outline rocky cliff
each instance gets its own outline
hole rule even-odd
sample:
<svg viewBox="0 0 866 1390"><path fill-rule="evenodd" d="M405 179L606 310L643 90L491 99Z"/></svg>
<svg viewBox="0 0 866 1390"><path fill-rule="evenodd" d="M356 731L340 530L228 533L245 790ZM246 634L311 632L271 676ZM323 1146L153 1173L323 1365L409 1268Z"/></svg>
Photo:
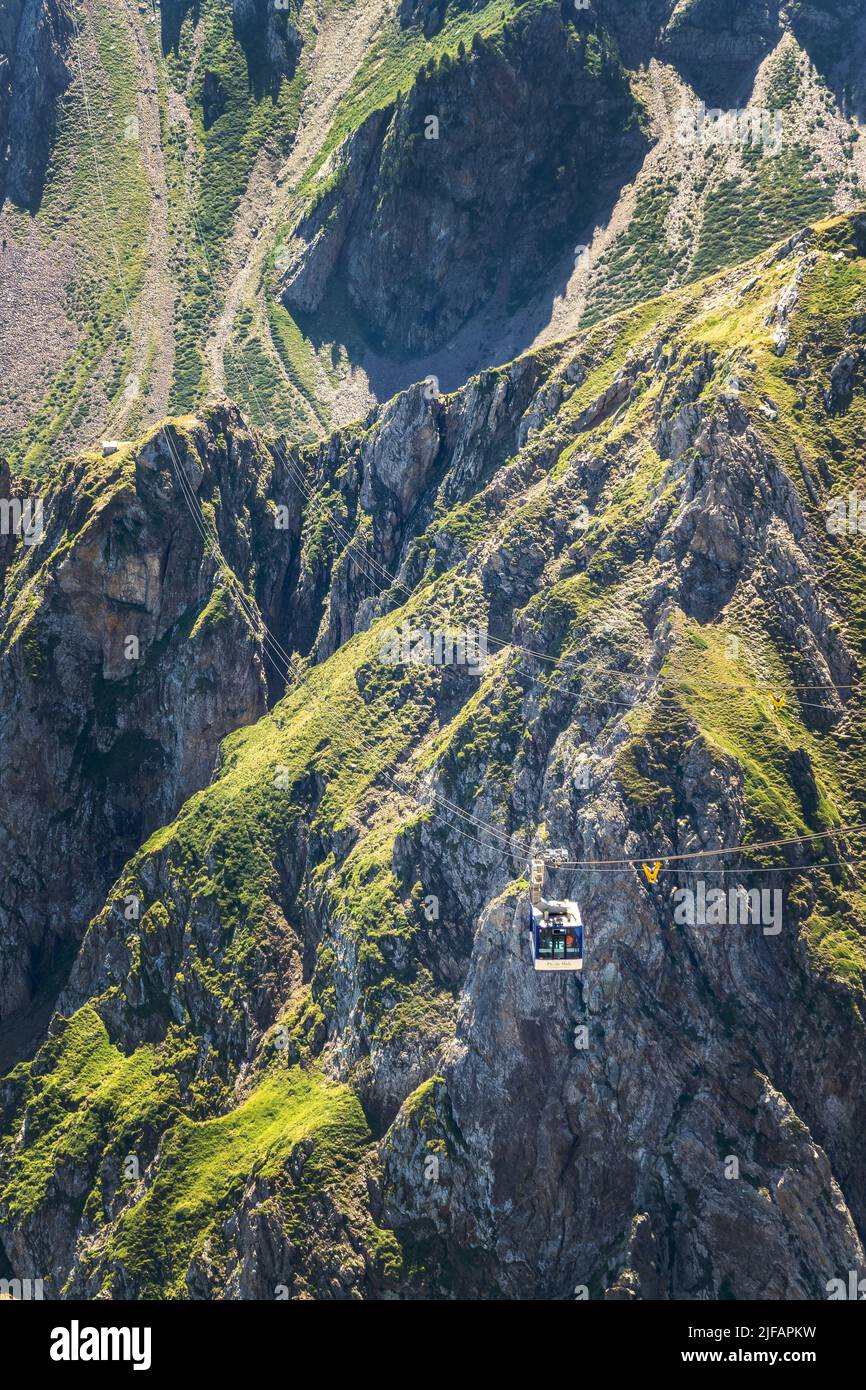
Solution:
<svg viewBox="0 0 866 1390"><path fill-rule="evenodd" d="M70 80L69 42L72 31L72 18L63 0L10 0L0 15L0 206L5 198L22 207L30 208L40 201L45 170L57 121L57 105Z"/></svg>
<svg viewBox="0 0 866 1390"><path fill-rule="evenodd" d="M488 302L504 278L513 301L520 303L564 250L573 248L575 231L600 213L614 190L637 165L647 145L638 132L638 110L614 47L593 31L580 33L549 6L505 26L494 43L477 34L468 53L461 42L455 59L429 60L406 95L372 116L349 143L322 195L297 228L298 246L286 275L285 302L311 311L318 308L330 274L343 270L350 300L377 346L407 354L437 348Z"/></svg>
<svg viewBox="0 0 866 1390"><path fill-rule="evenodd" d="M76 821L111 788L98 702L110 688L114 726L144 731L170 772L159 792L146 763L131 757L112 796L149 798L134 848L89 923L68 930L76 949L44 1044L1 1082L0 1240L17 1276L45 1278L51 1295L121 1297L825 1298L828 1281L864 1264L864 900L855 872L863 810L859 673L866 637L857 527L829 530L826 517L855 486L866 426L866 226L857 214L808 230L748 264L617 315L442 396L418 386L317 446L262 442L227 405L163 427L113 460L74 462L50 502L47 548L9 570L3 677L28 753ZM588 929L583 979L534 973L526 933L526 859L559 846L566 852L557 892L579 899ZM484 670L385 660L389 632L406 622L421 630L480 627L490 634ZM675 895L701 886L767 893L781 908L760 926L683 918ZM155 696L142 705L110 642L134 624ZM202 775L213 737L259 712L265 652L273 666L268 713L224 740L212 780L169 817ZM23 775L13 804L22 862L33 866L45 842ZM75 680L87 729L63 715L64 679ZM216 527L222 564L205 557L194 514ZM244 586L213 596L221 564ZM175 442L194 506L167 460ZM258 641L238 614L245 601Z"/></svg>
<svg viewBox="0 0 866 1390"><path fill-rule="evenodd" d="M230 585L249 585L252 561L248 531L263 503L256 493L261 450L230 412L231 445L217 414L208 432L181 427L102 459L93 454L70 462L41 497L43 538L36 544L13 534L7 541L0 612L0 677L5 813L0 831L5 886L0 904L0 1017L9 1032L27 1026L28 1006L78 942L89 918L128 855L210 777L221 738L265 712L266 677L258 635L228 599ZM33 491L7 473L0 497ZM190 519L190 502L205 512L194 526Z"/></svg>

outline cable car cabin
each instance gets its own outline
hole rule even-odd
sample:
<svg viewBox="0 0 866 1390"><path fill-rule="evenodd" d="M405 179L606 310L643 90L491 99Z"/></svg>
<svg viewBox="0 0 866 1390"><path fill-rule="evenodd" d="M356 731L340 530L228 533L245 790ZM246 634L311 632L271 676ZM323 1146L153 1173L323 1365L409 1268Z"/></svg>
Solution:
<svg viewBox="0 0 866 1390"><path fill-rule="evenodd" d="M533 861L530 882L530 941L535 971L581 971L583 966L584 929L578 904L572 900L560 901L548 900L543 897L544 867L543 861Z"/></svg>
<svg viewBox="0 0 866 1390"><path fill-rule="evenodd" d="M583 966L583 926L576 902L568 902L557 905L567 910L563 912L548 913L531 906L531 942L535 970L540 971L581 971Z"/></svg>

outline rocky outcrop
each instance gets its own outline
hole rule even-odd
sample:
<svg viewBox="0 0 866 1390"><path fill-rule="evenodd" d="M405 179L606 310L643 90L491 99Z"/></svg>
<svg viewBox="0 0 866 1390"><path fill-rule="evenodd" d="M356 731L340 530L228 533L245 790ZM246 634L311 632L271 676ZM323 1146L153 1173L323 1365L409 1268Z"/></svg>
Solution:
<svg viewBox="0 0 866 1390"><path fill-rule="evenodd" d="M495 43L476 37L470 49L422 69L408 93L362 126L338 155L323 196L295 229L295 243L283 290L287 305L315 309L337 260L345 269L348 294L373 341L395 353L415 353L440 346L503 285L516 304L549 264L577 241L581 231L634 166L644 148L628 83L607 34L583 33L552 8L514 27L507 25Z"/></svg>
<svg viewBox="0 0 866 1390"><path fill-rule="evenodd" d="M859 84L860 77L857 71L861 64L852 49L852 37L861 31L863 15L855 0L819 0L818 4L810 0L788 0L782 6L782 12L797 37L823 71L849 67L854 81Z"/></svg>
<svg viewBox="0 0 866 1390"><path fill-rule="evenodd" d="M762 968L747 942L691 943L695 949L667 937L636 881L609 898L592 982L579 988L550 988L550 981L526 970L520 923L523 904L502 905L481 920L456 1032L423 1105L401 1114L383 1142L385 1220L423 1248L432 1286L469 1296L568 1298L580 1297L823 1298L833 1272L862 1265L862 1245L827 1158L784 1097L756 1072L743 1040L726 1033L714 1063L712 1041L677 1001L694 995L695 982L678 981L679 970L696 971L709 998L750 1000ZM441 1154L435 1182L422 1179L429 1154ZM672 1042L693 1021L699 1027L688 1048ZM638 941L641 967L630 973L630 943ZM647 996L657 997L656 1027L649 1022ZM653 1085L631 1085L649 1067ZM644 1234L636 1250L635 1222Z"/></svg>
<svg viewBox="0 0 866 1390"><path fill-rule="evenodd" d="M58 101L70 81L71 61L68 52L74 26L64 0L11 0L0 15L0 203L6 198L23 207L32 208L39 203L46 164L56 126Z"/></svg>
<svg viewBox="0 0 866 1390"><path fill-rule="evenodd" d="M291 245L281 250L278 268L282 274L282 294L286 303L304 312L315 312L319 307L343 247L373 159L378 157L382 140L391 112L386 109L373 113L343 144L333 158L333 167L323 181L322 189L314 197L313 203L294 230Z"/></svg>
<svg viewBox="0 0 866 1390"><path fill-rule="evenodd" d="M249 57L254 71L262 64L272 80L278 83L281 76L291 76L295 69L302 44L301 34L297 26L297 13L299 6L291 0L281 0L278 5L269 0L232 0L231 9L234 31Z"/></svg>
<svg viewBox="0 0 866 1390"><path fill-rule="evenodd" d="M778 4L763 0L692 0L687 4L676 5L660 36L659 54L672 62L695 86L699 93L711 99L736 91L739 84L776 45L782 33Z"/></svg>
<svg viewBox="0 0 866 1390"><path fill-rule="evenodd" d="M4 716L0 732L7 813L0 829L5 876L0 917L0 1015L7 1020L31 1002L37 981L55 980L57 967L79 941L87 921L128 854L210 778L217 749L224 734L264 712L265 682L260 642L227 594L227 585L249 585L252 561L245 519L257 508L256 486L261 457L235 411L212 416L211 431L158 430L142 444L98 463L91 457L68 464L42 499L44 537L36 544L15 537L0 616L0 692ZM200 507L216 529L212 540L189 511Z"/></svg>

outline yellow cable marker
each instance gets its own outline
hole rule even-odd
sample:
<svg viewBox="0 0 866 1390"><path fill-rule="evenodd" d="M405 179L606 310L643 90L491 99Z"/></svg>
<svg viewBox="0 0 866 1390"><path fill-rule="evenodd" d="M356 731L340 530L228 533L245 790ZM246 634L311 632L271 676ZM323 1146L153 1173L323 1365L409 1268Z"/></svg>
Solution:
<svg viewBox="0 0 866 1390"><path fill-rule="evenodd" d="M770 690L770 697L774 707L778 711L782 709L786 701L786 696L784 692L777 694Z"/></svg>
<svg viewBox="0 0 866 1390"><path fill-rule="evenodd" d="M642 865L643 871L649 883L656 884L662 866L661 861L656 861L653 865L645 864Z"/></svg>

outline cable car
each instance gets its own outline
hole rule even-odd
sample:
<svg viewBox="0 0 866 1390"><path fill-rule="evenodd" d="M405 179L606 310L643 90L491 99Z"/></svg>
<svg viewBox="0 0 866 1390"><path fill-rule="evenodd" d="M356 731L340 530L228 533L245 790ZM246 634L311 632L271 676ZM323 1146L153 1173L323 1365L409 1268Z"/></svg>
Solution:
<svg viewBox="0 0 866 1390"><path fill-rule="evenodd" d="M581 971L583 967L584 941L584 930L579 907L575 900L546 900L543 895L545 866L543 860L535 860L531 862L530 881L530 941L535 971Z"/></svg>

